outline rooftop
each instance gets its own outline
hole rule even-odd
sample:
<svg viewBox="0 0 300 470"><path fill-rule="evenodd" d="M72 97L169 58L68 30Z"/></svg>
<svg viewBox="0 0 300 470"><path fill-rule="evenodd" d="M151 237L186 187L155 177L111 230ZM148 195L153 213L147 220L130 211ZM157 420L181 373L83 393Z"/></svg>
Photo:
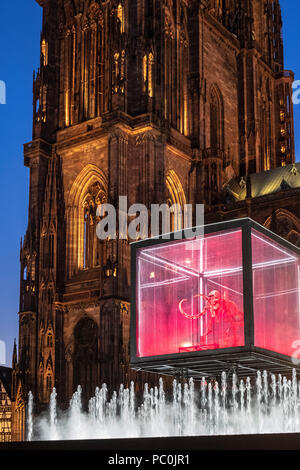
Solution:
<svg viewBox="0 0 300 470"><path fill-rule="evenodd" d="M274 169L250 175L251 187L251 197L255 198L279 192L285 190L300 188L300 162L298 163L292 164L282 167L274 168ZM227 189L234 197L238 201L245 200L247 195L247 181L243 178L234 178L227 184Z"/></svg>

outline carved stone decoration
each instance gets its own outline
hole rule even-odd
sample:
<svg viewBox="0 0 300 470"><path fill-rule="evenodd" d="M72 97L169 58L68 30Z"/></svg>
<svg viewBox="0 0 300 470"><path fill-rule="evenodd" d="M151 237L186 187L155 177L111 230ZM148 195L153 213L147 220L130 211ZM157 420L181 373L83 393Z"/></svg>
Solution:
<svg viewBox="0 0 300 470"><path fill-rule="evenodd" d="M87 13L84 13L85 18L86 16L86 21L88 21L88 25L92 27L92 28L96 28L98 23L98 25L102 27L104 23L103 11L99 4L95 2L93 2L89 7Z"/></svg>
<svg viewBox="0 0 300 470"><path fill-rule="evenodd" d="M135 141L135 145L138 146L143 144L147 141L155 141L155 138L152 132L147 132L145 133L137 135Z"/></svg>
<svg viewBox="0 0 300 470"><path fill-rule="evenodd" d="M66 346L65 351L65 358L68 363L70 363L72 360L74 351L74 347L73 343L70 343Z"/></svg>
<svg viewBox="0 0 300 470"><path fill-rule="evenodd" d="M175 24L173 13L173 4L172 0L167 0L165 1L164 12L164 27L165 35L171 39L175 39L175 33L176 29Z"/></svg>
<svg viewBox="0 0 300 470"><path fill-rule="evenodd" d="M67 305L65 308L68 313L80 312L81 311L85 313L87 312L85 310L92 308L96 308L100 305L99 301L95 300L96 301L86 302L81 302L74 304Z"/></svg>
<svg viewBox="0 0 300 470"><path fill-rule="evenodd" d="M187 32L186 30L182 28L180 32L180 43L183 44L184 47L188 47L188 39Z"/></svg>
<svg viewBox="0 0 300 470"><path fill-rule="evenodd" d="M120 302L119 306L121 314L126 315L130 314L129 313L129 303L124 302Z"/></svg>
<svg viewBox="0 0 300 470"><path fill-rule="evenodd" d="M92 19L97 20L102 13L101 9L100 8L98 3L93 2L90 6L89 8L88 15L90 19Z"/></svg>
<svg viewBox="0 0 300 470"><path fill-rule="evenodd" d="M185 2L182 2L181 6L181 10L180 29L180 43L183 44L184 47L188 47L189 40L188 37L188 32L187 21L188 23L187 14L187 6Z"/></svg>
<svg viewBox="0 0 300 470"><path fill-rule="evenodd" d="M30 311L30 313L24 313L24 314L20 316L20 325L25 326L23 325L28 325L33 322L35 320L33 315Z"/></svg>
<svg viewBox="0 0 300 470"><path fill-rule="evenodd" d="M90 26L90 20L88 18L84 17L82 19L81 25L81 29L83 32L88 30Z"/></svg>
<svg viewBox="0 0 300 470"><path fill-rule="evenodd" d="M165 15L164 30L166 36L173 40L175 37L175 31L174 24L171 18L171 16L166 10Z"/></svg>
<svg viewBox="0 0 300 470"><path fill-rule="evenodd" d="M125 143L126 144L128 144L128 138L127 134L126 134L119 129L114 129L112 133L111 131L110 138L110 144L114 144L121 141Z"/></svg>

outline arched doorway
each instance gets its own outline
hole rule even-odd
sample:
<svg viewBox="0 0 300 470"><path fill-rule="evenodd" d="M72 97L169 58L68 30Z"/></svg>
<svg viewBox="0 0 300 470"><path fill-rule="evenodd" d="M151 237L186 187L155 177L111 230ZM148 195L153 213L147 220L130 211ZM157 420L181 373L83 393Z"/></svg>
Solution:
<svg viewBox="0 0 300 470"><path fill-rule="evenodd" d="M98 356L98 326L92 319L86 316L81 319L74 328L74 344L73 367L73 387L75 391L79 384L82 388L82 395L84 399L88 399L94 395L96 386L98 385L98 369L99 365Z"/></svg>

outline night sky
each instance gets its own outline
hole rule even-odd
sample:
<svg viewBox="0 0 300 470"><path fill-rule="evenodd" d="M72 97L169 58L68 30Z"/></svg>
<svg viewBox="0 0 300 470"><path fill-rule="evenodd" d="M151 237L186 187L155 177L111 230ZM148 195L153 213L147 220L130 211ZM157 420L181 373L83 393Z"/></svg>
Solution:
<svg viewBox="0 0 300 470"><path fill-rule="evenodd" d="M38 4L33 0L15 0L11 2L1 1L0 10L1 25L0 32L0 79L6 83L7 96L5 105L0 104L0 133L1 137L0 154L0 198L3 211L3 217L0 234L0 339L6 343L6 364L11 366L11 358L14 338L18 336L19 278L19 258L20 238L24 236L26 230L28 207L29 170L23 166L23 144L30 141L32 136L32 75L39 65L39 44L41 27L42 11ZM300 0L281 0L284 25L285 68L295 72L295 79L300 80L299 30L300 26ZM295 116L296 158L300 162L300 104L294 107Z"/></svg>

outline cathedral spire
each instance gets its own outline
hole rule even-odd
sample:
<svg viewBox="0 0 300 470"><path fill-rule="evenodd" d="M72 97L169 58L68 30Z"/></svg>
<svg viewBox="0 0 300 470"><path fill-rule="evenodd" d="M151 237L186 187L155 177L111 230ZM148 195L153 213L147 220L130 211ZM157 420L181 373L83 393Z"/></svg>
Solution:
<svg viewBox="0 0 300 470"><path fill-rule="evenodd" d="M18 360L17 355L17 349L16 338L14 338L13 354L12 357L12 369L15 370L17 369Z"/></svg>

